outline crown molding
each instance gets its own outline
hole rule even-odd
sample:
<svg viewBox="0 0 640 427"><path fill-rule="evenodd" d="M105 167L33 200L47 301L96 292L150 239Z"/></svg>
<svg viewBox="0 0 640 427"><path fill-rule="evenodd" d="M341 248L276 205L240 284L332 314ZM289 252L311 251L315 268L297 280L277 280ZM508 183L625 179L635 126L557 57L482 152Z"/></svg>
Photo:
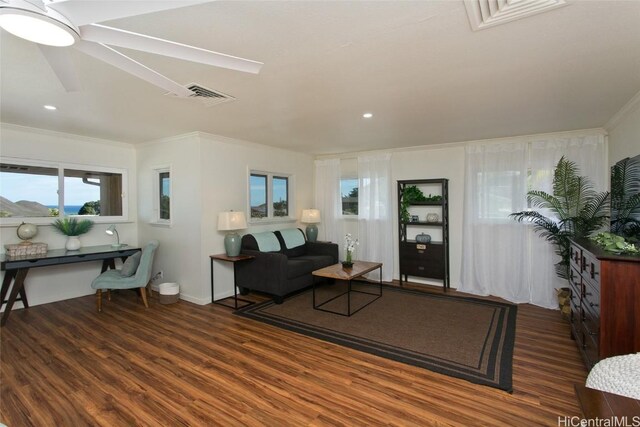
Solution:
<svg viewBox="0 0 640 427"><path fill-rule="evenodd" d="M640 107L640 91L634 95L616 114L615 113L603 127L608 131L610 131L616 127L626 116L628 114L632 112L637 108Z"/></svg>

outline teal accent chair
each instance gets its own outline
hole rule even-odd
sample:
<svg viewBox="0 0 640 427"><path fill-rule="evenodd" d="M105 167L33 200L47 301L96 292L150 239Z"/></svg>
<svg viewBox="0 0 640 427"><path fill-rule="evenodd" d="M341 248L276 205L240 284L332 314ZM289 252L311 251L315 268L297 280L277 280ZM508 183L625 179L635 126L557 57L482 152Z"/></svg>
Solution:
<svg viewBox="0 0 640 427"><path fill-rule="evenodd" d="M121 270L115 269L108 270L101 274L92 282L91 287L96 290L98 312L102 312L102 291L107 290L109 301L110 299L110 289L139 289L144 305L148 308L146 289L151 277L152 268L155 252L159 245L158 241L152 239L143 249L139 264L135 274L128 277L122 275Z"/></svg>

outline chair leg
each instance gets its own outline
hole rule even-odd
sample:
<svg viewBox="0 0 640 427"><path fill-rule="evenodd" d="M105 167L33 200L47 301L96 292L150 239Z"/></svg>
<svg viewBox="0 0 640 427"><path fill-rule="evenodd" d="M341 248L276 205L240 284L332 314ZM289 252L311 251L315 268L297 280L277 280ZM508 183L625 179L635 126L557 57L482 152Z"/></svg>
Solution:
<svg viewBox="0 0 640 427"><path fill-rule="evenodd" d="M149 307L147 299L146 291L146 287L142 287L141 286L140 291L142 298L144 304L146 308L150 308Z"/></svg>
<svg viewBox="0 0 640 427"><path fill-rule="evenodd" d="M100 289L98 289L96 293L97 301L97 308L98 312L101 312L102 310L102 290Z"/></svg>

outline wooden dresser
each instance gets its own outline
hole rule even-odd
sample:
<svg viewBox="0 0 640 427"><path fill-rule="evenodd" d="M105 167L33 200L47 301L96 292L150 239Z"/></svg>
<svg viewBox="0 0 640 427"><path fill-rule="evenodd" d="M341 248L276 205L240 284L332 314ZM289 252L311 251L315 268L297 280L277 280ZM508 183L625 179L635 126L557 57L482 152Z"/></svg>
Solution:
<svg viewBox="0 0 640 427"><path fill-rule="evenodd" d="M570 284L571 288L571 322L572 336L577 344L589 371L599 360L612 356L640 352L640 255L616 255L605 251L591 241L584 239L577 239L571 242Z"/></svg>

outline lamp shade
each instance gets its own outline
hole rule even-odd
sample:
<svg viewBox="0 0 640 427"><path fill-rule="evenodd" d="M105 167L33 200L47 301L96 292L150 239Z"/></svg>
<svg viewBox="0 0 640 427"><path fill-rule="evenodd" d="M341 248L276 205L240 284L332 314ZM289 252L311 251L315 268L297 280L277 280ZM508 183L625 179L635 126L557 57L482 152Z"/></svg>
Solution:
<svg viewBox="0 0 640 427"><path fill-rule="evenodd" d="M218 219L218 231L228 231L235 230L246 229L247 227L246 219L244 213L239 211L227 211L219 213Z"/></svg>
<svg viewBox="0 0 640 427"><path fill-rule="evenodd" d="M305 209L302 213L301 223L305 223L312 224L319 223L321 220L320 215L320 211L317 209Z"/></svg>
<svg viewBox="0 0 640 427"><path fill-rule="evenodd" d="M116 231L116 229L115 225L111 225L105 230L106 234L110 235L114 235Z"/></svg>

